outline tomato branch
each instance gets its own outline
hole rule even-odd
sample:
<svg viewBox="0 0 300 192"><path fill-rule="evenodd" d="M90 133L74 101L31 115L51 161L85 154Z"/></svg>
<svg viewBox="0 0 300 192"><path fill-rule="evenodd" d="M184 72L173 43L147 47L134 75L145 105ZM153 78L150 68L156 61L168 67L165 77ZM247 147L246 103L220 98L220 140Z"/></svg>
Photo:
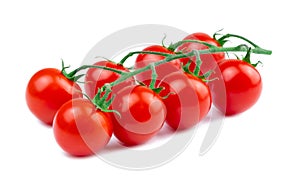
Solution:
<svg viewBox="0 0 300 192"><path fill-rule="evenodd" d="M249 51L249 47L246 45L242 44L234 47L213 47L209 49L203 50L194 50L187 53L171 54L163 54L167 56L164 59L157 62L150 63L150 64L142 68L140 68L130 72L123 73L119 79L109 84L112 87L126 80L127 79L145 71L150 70L153 66L156 67L163 64L171 61L174 60L182 58L186 58L194 56L197 54L201 55L202 54L208 54L222 52L245 52ZM268 55L272 54L272 51L260 48L254 48L250 50L252 51L250 52L257 54L263 54ZM139 51L137 52L133 52L129 53L126 57L127 58L135 54L150 54L153 52L149 52Z"/></svg>
<svg viewBox="0 0 300 192"><path fill-rule="evenodd" d="M79 71L91 68L95 68L107 70L117 73L121 75L127 72L120 70L116 69L103 66L93 65L85 65L81 66L78 68L74 70L69 73L66 72L65 69L70 67L65 67L63 61L62 62L62 72L66 78L67 78L73 81L77 81L79 78L83 76L84 75L77 75L76 77L76 75Z"/></svg>
<svg viewBox="0 0 300 192"><path fill-rule="evenodd" d="M213 45L209 44L210 46L210 48L205 50L197 50L199 54L208 54L222 52L247 52L248 48L248 46L244 44L234 47L217 47ZM119 63L123 65L126 60L130 57L136 54L151 54L165 56L165 57L170 56L175 54L162 53L162 52L143 51L135 51L127 54ZM253 53L258 54L271 55L272 53L272 51L271 50L267 50L260 47L256 47L250 51ZM201 41L195 40L187 40L187 42L203 43ZM175 53L178 55L188 55L186 54L193 55L190 53L194 51L192 51L188 53L182 54L184 53ZM181 57L179 58L183 58L185 57Z"/></svg>
<svg viewBox="0 0 300 192"><path fill-rule="evenodd" d="M150 85L150 89L153 89L151 90L155 89L155 84L157 77L157 75L154 63L152 63L151 66L152 73Z"/></svg>
<svg viewBox="0 0 300 192"><path fill-rule="evenodd" d="M227 39L231 37L232 37L238 38L248 43L256 48L260 48L260 46L259 46L248 39L242 36L233 34L226 34L221 37L222 38L216 39L216 35L215 33L214 37L220 44L222 46L228 41Z"/></svg>
<svg viewBox="0 0 300 192"><path fill-rule="evenodd" d="M123 58L122 59L119 63L119 64L123 65L126 60L130 57L136 54L151 54L156 55L167 56L171 55L171 54L159 52L149 51L136 51L128 53L128 54Z"/></svg>
<svg viewBox="0 0 300 192"><path fill-rule="evenodd" d="M196 66L193 72L196 76L198 76L200 72L200 68L202 63L199 53L195 50L192 52L194 52L196 59Z"/></svg>
<svg viewBox="0 0 300 192"><path fill-rule="evenodd" d="M242 44L235 47L220 47L212 46L208 49L202 50L193 50L187 53L181 53L171 54L158 52L146 51L139 51L131 52L124 57L120 62L120 64L122 64L130 57L136 54L151 54L165 56L165 59L162 60L158 62L153 63L149 65L139 69L137 69L131 72L127 72L120 70L107 67L103 66L91 65L84 65L68 73L64 70L70 67L64 67L64 63L62 60L62 73L69 79L75 81L84 75L80 75L76 76L77 73L82 70L90 68L97 68L111 71L119 74L122 76L116 81L111 83L111 87L112 86L116 85L122 82L128 78L143 72L147 70L150 70L152 65L155 67L162 64L169 62L176 59L192 57L192 56L196 56L196 57L202 54L209 54L221 52L246 52L250 49L247 45ZM251 49L251 53L260 54L271 55L272 51L271 50L267 50L259 47L254 47L256 48Z"/></svg>
<svg viewBox="0 0 300 192"><path fill-rule="evenodd" d="M118 112L110 110L109 107L112 102L114 98L114 94L109 100L109 95L112 93L111 90L112 87L119 84L124 81L140 73L150 70L152 71L152 80L150 84L151 89L159 91L159 88L155 88L155 84L157 76L155 68L160 65L164 64L176 59L196 57L196 67L193 73L198 74L200 71L201 62L200 55L203 54L211 54L221 52L247 52L247 54L253 53L258 54L263 54L268 55L272 54L272 51L261 48L257 46L250 49L246 44L242 44L234 47L222 47L210 46L209 49L201 50L193 50L187 53L180 53L171 54L158 52L146 51L139 51L131 52L124 57L121 61L121 65L130 57L136 54L152 54L164 56L165 58L159 61L150 63L150 64L142 68L139 68L128 72L103 66L91 65L84 65L74 70L69 73L66 72L67 67L64 66L64 62L62 60L62 73L69 79L75 81L84 75L76 75L79 71L84 70L90 68L97 68L114 72L120 74L120 78L113 82L105 84L104 86L99 89L97 94L92 100L95 105L102 110L108 112Z"/></svg>
<svg viewBox="0 0 300 192"><path fill-rule="evenodd" d="M209 48L216 47L216 46L206 42L198 40L190 40L186 39L188 40L183 40L178 42L174 44L171 44L168 48L168 50L173 51L174 51L180 46L186 43L195 43L202 44L208 47Z"/></svg>

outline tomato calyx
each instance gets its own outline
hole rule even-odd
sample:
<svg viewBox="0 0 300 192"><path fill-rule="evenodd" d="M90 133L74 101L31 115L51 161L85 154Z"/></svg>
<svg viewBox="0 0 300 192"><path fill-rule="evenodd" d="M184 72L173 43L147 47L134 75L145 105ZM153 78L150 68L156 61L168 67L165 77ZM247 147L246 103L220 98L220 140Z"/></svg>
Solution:
<svg viewBox="0 0 300 192"><path fill-rule="evenodd" d="M112 95L111 98L109 98L112 93L111 87L109 83L107 83L101 88L99 88L99 89L96 95L95 95L93 99L91 99L87 96L88 99L94 104L96 108L104 112L113 112L120 116L120 114L119 112L115 110L111 110L110 107L115 97L115 95Z"/></svg>
<svg viewBox="0 0 300 192"><path fill-rule="evenodd" d="M136 80L136 81L138 84L138 85L146 87L150 89L157 94L158 94L166 88L162 87L155 87L154 85L151 87L146 85L144 82Z"/></svg>
<svg viewBox="0 0 300 192"><path fill-rule="evenodd" d="M186 73L196 77L200 79L205 82L209 82L215 80L216 80L216 78L212 79L208 79L214 71L215 70L210 70L205 73L201 75L200 75L197 73L195 73L195 70L193 71L190 70L190 64L193 62L189 61L187 64L183 65L182 66L182 70Z"/></svg>
<svg viewBox="0 0 300 192"><path fill-rule="evenodd" d="M221 29L217 31L213 34L213 39L214 39L219 43L221 47L223 47L225 43L229 41L230 40L226 39L227 38L223 36L220 38L218 38L216 37L223 34L219 33L220 32L224 29Z"/></svg>
<svg viewBox="0 0 300 192"><path fill-rule="evenodd" d="M61 73L68 79L72 81L76 82L83 76L85 75L83 74L81 74L76 76L77 71L75 71L75 70L69 73L66 72L66 69L70 68L70 66L65 66L63 59L62 62L62 66Z"/></svg>
<svg viewBox="0 0 300 192"><path fill-rule="evenodd" d="M243 59L242 60L248 63L254 67L257 67L258 64L263 64L261 63L263 62L259 61L255 63L252 63L250 59L251 53L251 47L250 47L247 52Z"/></svg>

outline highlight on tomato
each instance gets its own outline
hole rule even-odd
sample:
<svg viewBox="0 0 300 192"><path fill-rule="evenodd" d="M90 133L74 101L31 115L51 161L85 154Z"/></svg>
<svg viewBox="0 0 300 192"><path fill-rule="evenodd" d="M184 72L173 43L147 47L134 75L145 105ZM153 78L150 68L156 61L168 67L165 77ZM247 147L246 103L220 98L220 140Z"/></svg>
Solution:
<svg viewBox="0 0 300 192"><path fill-rule="evenodd" d="M64 151L73 156L86 156L94 154L98 152L107 145L112 135L113 128L111 120L108 115L103 112L95 107L93 103L86 99L78 98L69 101L62 105L56 114L54 119L53 126L54 135L55 139L58 144Z"/></svg>

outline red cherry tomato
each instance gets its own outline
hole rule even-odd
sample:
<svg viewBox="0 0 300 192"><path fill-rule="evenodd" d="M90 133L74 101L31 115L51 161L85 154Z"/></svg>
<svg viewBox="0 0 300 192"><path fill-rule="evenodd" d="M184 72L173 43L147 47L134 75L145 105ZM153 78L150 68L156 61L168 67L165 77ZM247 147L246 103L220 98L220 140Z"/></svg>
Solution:
<svg viewBox="0 0 300 192"><path fill-rule="evenodd" d="M166 75L172 72L177 71L180 69L181 65L180 61L181 60L177 59L169 62L156 67L157 79L157 83ZM165 57L163 56L151 54L139 54L136 59L135 66L136 69L145 67L146 66L154 62L156 62L164 59ZM136 79L144 83L145 83L148 87L150 83L152 78L151 77L152 72L153 71L149 70L142 73L136 75ZM159 52L163 53L174 54L175 53L162 46L158 45L153 45L144 49L143 51L148 51Z"/></svg>
<svg viewBox="0 0 300 192"><path fill-rule="evenodd" d="M114 114L111 115L114 128L114 134L119 141L126 145L136 145L144 143L151 139L156 133L160 130L164 123L166 115L166 109L164 104L161 98L155 93L151 90L143 86L138 85L127 87L118 92L117 96L114 100L111 108L119 112L121 116Z"/></svg>
<svg viewBox="0 0 300 192"><path fill-rule="evenodd" d="M97 109L95 107L91 102L85 99L75 99L67 102L59 109L55 117L53 125L54 135L57 142L60 147L66 152L71 155L76 156L87 156L96 153L104 147L109 141L112 135L112 124L109 116Z"/></svg>
<svg viewBox="0 0 300 192"><path fill-rule="evenodd" d="M229 60L224 60L219 63L221 74L222 75L220 81L224 81L226 92L226 98L219 98L219 94L222 90L218 89L221 87L216 86L213 91L214 97L214 103L217 108L226 113L226 115L232 115L240 113L245 111L251 107L256 103L260 96L262 89L262 82L261 77L259 73L253 66L246 62L241 60L233 59L227 59ZM213 80L211 84L214 84Z"/></svg>
<svg viewBox="0 0 300 192"><path fill-rule="evenodd" d="M176 130L181 130L190 128L198 123L206 116L210 109L212 101L210 91L207 85L200 79L196 77L189 74L176 72L178 73L172 73L164 78L158 86L166 88L159 94L162 96L170 95L167 98L163 100L165 104L167 109L167 113L166 122L169 126Z"/></svg>
<svg viewBox="0 0 300 192"><path fill-rule="evenodd" d="M97 93L99 88L101 88L104 84L113 82L120 78L120 74L119 74L115 72L103 69L97 68L89 68L89 69L86 74L85 79L85 83L84 85L86 93L90 98L93 98ZM126 69L121 65L113 63L109 61L101 61L94 64L94 65L98 66L102 66L127 72L128 70ZM113 87L112 90L115 93L119 90L126 86L133 84L133 78L130 78L125 81Z"/></svg>
<svg viewBox="0 0 300 192"><path fill-rule="evenodd" d="M218 53L210 54L204 54L200 55L201 61L202 59L202 71L207 71L212 68L211 65L224 59L226 55L222 52ZM207 34L198 32L199 33L194 33L189 35L182 40L196 40L203 41L210 44L214 45L218 47L221 47L219 43L214 39L208 35ZM204 50L209 48L205 45L197 43L186 43L179 47L178 47L177 51L181 51L185 53L187 53L193 50ZM192 62L189 69L192 71L195 69L195 57L191 57L191 58L185 58L181 59L181 60L184 65L191 59L193 61Z"/></svg>
<svg viewBox="0 0 300 192"><path fill-rule="evenodd" d="M28 84L26 90L26 101L29 108L34 115L40 120L47 124L51 125L53 121L55 114L60 107L66 102L73 98L78 98L82 97L81 89L80 89L79 85L68 79L62 74L60 70L51 68L47 68L39 71L33 75Z"/></svg>

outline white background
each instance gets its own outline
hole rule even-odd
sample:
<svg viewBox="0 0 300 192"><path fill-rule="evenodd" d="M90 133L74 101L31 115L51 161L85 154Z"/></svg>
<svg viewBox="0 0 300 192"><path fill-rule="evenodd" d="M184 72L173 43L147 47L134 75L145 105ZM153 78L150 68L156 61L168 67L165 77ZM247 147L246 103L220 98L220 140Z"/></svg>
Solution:
<svg viewBox="0 0 300 192"><path fill-rule="evenodd" d="M0 151L0 191L105 191L109 190L116 191L231 191L300 191L300 160L299 91L299 53L299 11L295 1L222 1L137 1L79 1L11 1L0 1L0 77L1 87L0 104L1 114ZM263 93L258 103L250 110L240 115L226 119L221 134L212 149L203 156L198 156L201 140L201 129L189 146L178 158L159 168L143 171L132 171L116 168L95 157L89 158L73 158L64 154L54 141L52 130L37 121L27 108L25 101L25 88L29 79L37 70L47 67L59 67L61 58L74 67L79 66L87 52L100 40L111 33L129 26L149 23L170 25L190 33L200 31L211 34L224 27L225 31L246 36L263 47L273 49L273 56L260 56L265 65L259 68L264 82Z"/></svg>

